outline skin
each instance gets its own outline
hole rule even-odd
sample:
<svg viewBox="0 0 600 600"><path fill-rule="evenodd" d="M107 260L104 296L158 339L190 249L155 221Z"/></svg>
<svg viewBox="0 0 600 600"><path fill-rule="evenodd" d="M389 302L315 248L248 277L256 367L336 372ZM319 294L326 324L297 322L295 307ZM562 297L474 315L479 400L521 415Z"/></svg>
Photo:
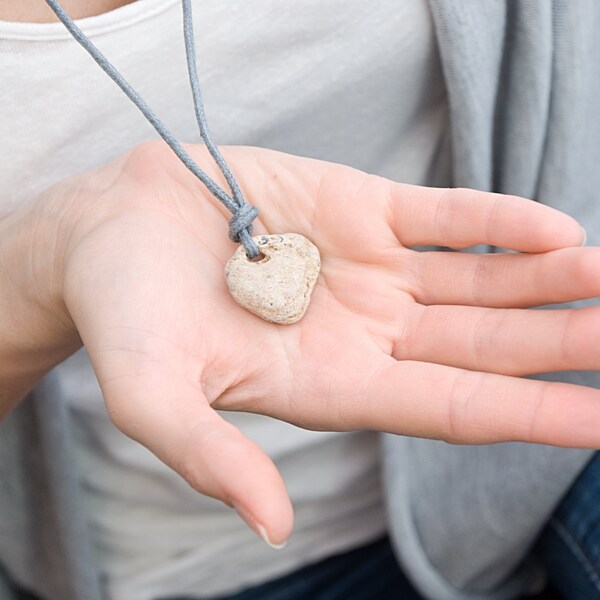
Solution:
<svg viewBox="0 0 600 600"><path fill-rule="evenodd" d="M0 20L9 21L39 23L47 23L59 21L43 0L0 0ZM61 0L60 4L74 20L98 15L130 3L135 0Z"/></svg>
<svg viewBox="0 0 600 600"><path fill-rule="evenodd" d="M309 309L302 321L285 327L268 323L235 305L225 286L223 268L236 246L226 238L228 213L160 141L141 145L107 166L62 182L22 209L0 221L0 410L8 412L44 372L84 343L90 356L111 418L120 430L147 447L199 491L232 504L257 532L263 525L271 542L282 543L292 531L293 513L283 481L267 455L213 409L261 413L310 429L345 431L367 429L474 444L515 440L578 447L600 447L600 391L580 386L523 379L521 375L567 369L597 369L600 362L600 308L530 311L524 307L600 296L600 249L581 247L583 232L574 219L543 205L519 198L466 190L446 190L398 184L343 166L255 148L223 148L245 194L261 211L254 234L296 232L309 237L321 252L322 268ZM462 248L481 243L518 250L524 254L481 255L413 251L411 246L431 244ZM187 147L196 161L224 186L202 146Z"/></svg>

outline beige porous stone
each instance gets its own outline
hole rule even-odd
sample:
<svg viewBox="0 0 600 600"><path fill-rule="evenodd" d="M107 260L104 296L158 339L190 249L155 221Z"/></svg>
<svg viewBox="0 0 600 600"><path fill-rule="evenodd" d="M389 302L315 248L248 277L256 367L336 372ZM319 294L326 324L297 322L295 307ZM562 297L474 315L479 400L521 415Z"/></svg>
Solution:
<svg viewBox="0 0 600 600"><path fill-rule="evenodd" d="M261 235L254 238L264 258L249 261L243 246L240 246L225 267L226 282L230 292L236 302L254 314L268 321L280 324L291 324L301 319L309 305L311 294L320 271L320 256L317 247L300 234L287 233L278 235Z"/></svg>

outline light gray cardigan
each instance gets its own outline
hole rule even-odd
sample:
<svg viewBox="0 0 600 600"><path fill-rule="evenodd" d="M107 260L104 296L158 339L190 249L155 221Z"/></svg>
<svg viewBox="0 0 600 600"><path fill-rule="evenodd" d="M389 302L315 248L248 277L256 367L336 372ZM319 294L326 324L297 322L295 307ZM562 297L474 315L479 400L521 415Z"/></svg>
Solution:
<svg viewBox="0 0 600 600"><path fill-rule="evenodd" d="M430 0L450 103L454 185L525 195L568 212L580 220L588 232L588 244L600 244L600 204L595 198L600 189L600 7L597 0ZM589 458L591 452L511 443L479 447L452 446L439 442L385 435L383 440L385 477L392 538L402 565L424 596L435 600L511 598L536 582L536 567L523 560L533 540L557 502ZM100 600L103 596L79 491L66 410L55 378L50 373L20 406L0 424L0 565L0 600L13 599L8 576L50 600ZM554 374L562 380L600 387L600 372Z"/></svg>

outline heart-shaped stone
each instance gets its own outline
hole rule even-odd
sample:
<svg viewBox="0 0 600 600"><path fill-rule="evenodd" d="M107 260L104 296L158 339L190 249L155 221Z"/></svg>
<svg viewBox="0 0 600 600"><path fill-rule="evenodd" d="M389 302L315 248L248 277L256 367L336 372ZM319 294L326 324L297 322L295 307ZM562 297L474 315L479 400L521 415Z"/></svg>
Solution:
<svg viewBox="0 0 600 600"><path fill-rule="evenodd" d="M248 259L244 247L240 246L225 267L226 282L232 296L236 302L254 314L268 321L280 324L291 324L301 319L309 305L311 294L320 270L320 256L317 247L300 234L288 233L279 235L262 235L253 237L262 254L262 258L252 260Z"/></svg>

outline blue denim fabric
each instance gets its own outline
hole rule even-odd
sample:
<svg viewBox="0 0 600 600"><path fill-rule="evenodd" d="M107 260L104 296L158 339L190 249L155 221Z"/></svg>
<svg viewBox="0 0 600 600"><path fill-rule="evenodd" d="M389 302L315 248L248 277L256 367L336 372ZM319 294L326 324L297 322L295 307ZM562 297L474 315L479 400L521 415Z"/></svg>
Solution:
<svg viewBox="0 0 600 600"><path fill-rule="evenodd" d="M600 599L600 453L596 453L562 501L545 528L536 546L536 554L542 559L552 583L567 600L593 600Z"/></svg>
<svg viewBox="0 0 600 600"><path fill-rule="evenodd" d="M401 571L395 558L388 537L376 542L303 568L283 577L218 600L425 600L412 586ZM554 590L548 589L539 594L521 600L563 600ZM176 598L163 598L159 600L203 600L199 597L178 597Z"/></svg>
<svg viewBox="0 0 600 600"><path fill-rule="evenodd" d="M225 600L399 600L422 600L405 578L397 564L388 539L384 539L349 552L329 558L314 565L307 566L288 575L229 597ZM199 600L179 597L168 600Z"/></svg>

